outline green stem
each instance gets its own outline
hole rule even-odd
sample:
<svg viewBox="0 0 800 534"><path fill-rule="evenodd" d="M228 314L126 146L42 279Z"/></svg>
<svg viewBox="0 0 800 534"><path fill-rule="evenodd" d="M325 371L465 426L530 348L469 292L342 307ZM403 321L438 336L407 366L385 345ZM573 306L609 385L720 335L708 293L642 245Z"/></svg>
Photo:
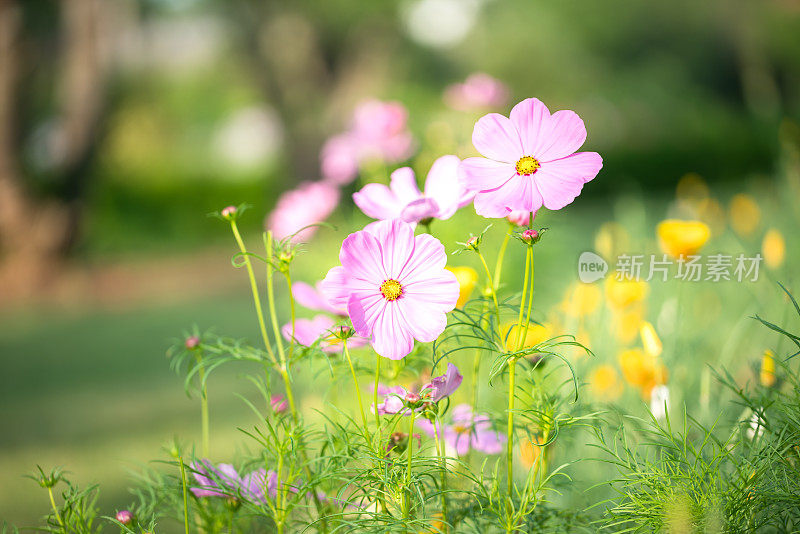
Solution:
<svg viewBox="0 0 800 534"><path fill-rule="evenodd" d="M515 396L515 380L516 358L510 358L508 362L509 366L509 382L508 415L507 444L507 483L508 499L512 499L513 483L513 436L514 438L513 425L514 404Z"/></svg>
<svg viewBox="0 0 800 534"><path fill-rule="evenodd" d="M259 294L258 286L250 259L246 248L239 231L235 220L231 220L231 226L234 236L242 254L251 284L251 288L261 333L266 349L273 363L277 365L277 361L268 338L261 301Z"/></svg>
<svg viewBox="0 0 800 534"><path fill-rule="evenodd" d="M521 297L518 320L516 326L516 335L514 344L515 348L515 352L521 350L521 349L525 342L525 337L523 337L523 322L525 307L525 300L527 295L528 289L529 275L531 259L531 250L529 246L526 255L526 260L523 290Z"/></svg>
<svg viewBox="0 0 800 534"><path fill-rule="evenodd" d="M508 244L510 240L511 234L511 224L508 230L501 245L495 267L494 273L494 277L495 291L499 290L499 287L502 273L502 269L504 258Z"/></svg>
<svg viewBox="0 0 800 534"><path fill-rule="evenodd" d="M532 245L527 246L530 259L530 280L528 300L528 307L525 322L523 336L522 335L523 343L527 339L527 335L531 320L533 296L534 294L534 271L535 267L534 254Z"/></svg>
<svg viewBox="0 0 800 534"><path fill-rule="evenodd" d="M178 458L180 466L181 477L183 498L184 520L185 534L189 534L189 520L188 495L185 468L182 456L179 456Z"/></svg>
<svg viewBox="0 0 800 534"><path fill-rule="evenodd" d="M292 280L288 268L284 274L286 279L290 304L291 328L291 333L289 353L289 361L292 361L295 343L295 323L296 317L295 302L292 291Z"/></svg>
<svg viewBox="0 0 800 534"><path fill-rule="evenodd" d="M381 428L381 424L380 417L378 411L378 392L380 376L381 359L380 355L376 353L376 368L375 372L374 393L373 406L378 436L378 442L380 442Z"/></svg>
<svg viewBox="0 0 800 534"><path fill-rule="evenodd" d="M207 392L205 381L205 370L202 361L202 355L198 352L196 356L199 367L199 372L198 374L201 387L201 418L202 446L203 458L209 458L209 418Z"/></svg>
<svg viewBox="0 0 800 534"><path fill-rule="evenodd" d="M484 258L482 254L478 249L476 251L479 257L484 268L488 280L495 309L496 319L497 317L498 327L500 323L500 316L499 307L496 294L496 290L493 279L492 275Z"/></svg>
<svg viewBox="0 0 800 534"><path fill-rule="evenodd" d="M441 484L441 501L443 525L443 532L447 532L448 528L447 517L447 500L446 496L447 480L447 468L446 459L444 454L443 431L439 418L437 416L434 439L436 446L436 451L437 455L440 459L441 465L441 472L440 476Z"/></svg>
<svg viewBox="0 0 800 534"><path fill-rule="evenodd" d="M413 434L414 428L415 412L411 410L408 439L408 459L407 468L405 476L405 495L404 520L408 522L410 515L410 507L411 495L410 484L412 468L413 452Z"/></svg>
<svg viewBox="0 0 800 534"><path fill-rule="evenodd" d="M364 408L360 389L350 354L347 345L347 341L346 338L343 342L343 352L348 362L355 389L362 420L363 429L363 433L368 445L370 441L369 437L367 420ZM376 403L375 408L377 415L377 405Z"/></svg>
<svg viewBox="0 0 800 534"><path fill-rule="evenodd" d="M64 524L59 511L56 505L51 485L47 487L50 501L57 521L66 534L66 528Z"/></svg>
<svg viewBox="0 0 800 534"><path fill-rule="evenodd" d="M480 349L476 349L473 361L473 372L472 395L472 404L473 412L477 411L479 387L479 376L482 353ZM485 316L487 305L485 301L484 301L482 306L481 317Z"/></svg>

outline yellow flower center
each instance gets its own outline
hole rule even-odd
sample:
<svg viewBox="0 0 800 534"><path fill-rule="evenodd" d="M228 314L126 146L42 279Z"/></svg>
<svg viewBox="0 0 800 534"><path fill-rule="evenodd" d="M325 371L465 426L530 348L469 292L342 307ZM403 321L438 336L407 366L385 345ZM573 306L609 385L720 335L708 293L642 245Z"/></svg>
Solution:
<svg viewBox="0 0 800 534"><path fill-rule="evenodd" d="M380 287L380 291L383 297L388 301L392 301L396 300L402 296L403 290L402 286L397 280L389 279L384 281Z"/></svg>
<svg viewBox="0 0 800 534"><path fill-rule="evenodd" d="M530 156L524 156L519 159L515 166L517 173L521 175L528 176L534 174L541 166L538 160Z"/></svg>
<svg viewBox="0 0 800 534"><path fill-rule="evenodd" d="M452 426L452 430L458 434L466 434L470 432L470 427L459 424L455 424Z"/></svg>

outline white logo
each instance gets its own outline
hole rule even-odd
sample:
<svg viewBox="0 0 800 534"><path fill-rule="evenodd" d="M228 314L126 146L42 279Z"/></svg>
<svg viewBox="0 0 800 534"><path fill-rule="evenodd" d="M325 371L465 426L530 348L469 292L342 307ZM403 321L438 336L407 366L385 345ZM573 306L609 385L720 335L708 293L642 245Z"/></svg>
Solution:
<svg viewBox="0 0 800 534"><path fill-rule="evenodd" d="M584 283L592 283L604 277L608 271L608 264L602 257L592 252L587 251L580 254L578 265L578 275L580 280Z"/></svg>

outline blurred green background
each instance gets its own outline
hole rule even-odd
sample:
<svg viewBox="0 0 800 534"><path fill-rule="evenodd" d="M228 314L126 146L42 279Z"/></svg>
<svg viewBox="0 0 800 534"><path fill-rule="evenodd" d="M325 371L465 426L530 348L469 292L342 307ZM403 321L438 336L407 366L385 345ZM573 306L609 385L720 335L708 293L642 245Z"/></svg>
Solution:
<svg viewBox="0 0 800 534"><path fill-rule="evenodd" d="M160 455L159 447L174 435L197 441L197 406L183 394L180 379L169 372L165 349L194 325L234 336L256 338L246 279L228 261L235 250L226 225L205 215L226 205L247 202L254 207L242 221L243 232L255 240L278 195L302 181L319 178L319 150L326 138L345 129L354 106L366 98L397 100L409 109L409 127L423 149L418 177L441 148L467 157L472 124L481 114L448 110L441 98L446 87L479 70L507 83L513 102L533 95L554 109L573 109L585 120L589 134L586 148L602 153L605 167L572 207L543 217L553 236L538 276L537 298L545 309L555 305L572 280L577 253L592 247L597 227L615 219L637 236L642 252L654 247L653 225L667 214L677 181L688 172L699 173L725 203L737 191L791 202L795 190L781 185L795 162L800 96L800 3L792 0L543 2L524 0L411 0L396 2L205 0L7 0L0 6L0 519L30 526L47 510L46 499L34 482L21 478L36 466L64 465L79 483L102 482L102 505L110 512L126 504L127 470ZM211 386L214 455L221 460L236 449L238 425L252 423L252 415L234 393L247 387L233 370L216 376ZM309 248L314 256L298 259L298 278L314 282L331 266L346 230L367 221L346 202ZM726 327L781 300L765 278L745 292L725 289ZM440 236L449 248L486 223L473 216L463 215ZM797 211L785 216L767 202L768 223L786 228L790 258L796 246ZM721 240L718 249L758 251L760 244ZM713 362L727 340L722 332L707 349Z"/></svg>

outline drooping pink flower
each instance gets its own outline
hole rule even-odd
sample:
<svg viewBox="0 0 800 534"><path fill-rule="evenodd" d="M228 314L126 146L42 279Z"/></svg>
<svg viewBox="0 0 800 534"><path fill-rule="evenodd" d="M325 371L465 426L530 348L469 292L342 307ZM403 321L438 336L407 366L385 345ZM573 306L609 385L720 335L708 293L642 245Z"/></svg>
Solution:
<svg viewBox="0 0 800 534"><path fill-rule="evenodd" d="M576 152L586 140L586 131L583 121L573 111L563 110L552 114L539 99L529 98L516 105L508 117L495 113L485 115L476 123L472 137L474 146L484 157L467 158L461 164L461 177L467 189L477 192L474 203L477 214L491 218L507 217L513 210L536 212L541 206L553 210L561 209L570 203L579 195L584 184L593 179L602 167L602 159L597 152Z"/></svg>
<svg viewBox="0 0 800 534"><path fill-rule="evenodd" d="M462 83L451 84L445 91L444 98L446 104L454 109L462 111L485 110L489 108L497 108L505 106L508 101L509 91L505 84L485 73L473 73Z"/></svg>
<svg viewBox="0 0 800 534"><path fill-rule="evenodd" d="M378 414L382 415L399 413L404 410L403 415L410 415L410 409L404 409L404 401L409 400L436 403L449 396L456 391L463 381L463 377L454 364L449 363L444 375L432 378L431 382L422 387L418 393L410 392L401 386L388 387L382 384L378 385L378 395L383 397L383 402L377 406ZM375 407L373 403L371 410L375 413Z"/></svg>
<svg viewBox="0 0 800 534"><path fill-rule="evenodd" d="M338 189L333 185L323 182L303 182L295 189L284 193L279 199L274 209L267 218L266 227L272 231L276 239L284 239L294 234L291 241L298 242L310 239L316 231L317 226L310 226L322 222L331 214L338 204L340 195Z"/></svg>
<svg viewBox="0 0 800 534"><path fill-rule="evenodd" d="M309 309L317 311L324 311L335 315L346 316L346 308L338 308L330 304L321 291L319 282L313 287L304 282L296 282L292 284L292 295L297 303Z"/></svg>
<svg viewBox="0 0 800 534"><path fill-rule="evenodd" d="M419 191L414 172L409 166L395 170L391 176L390 186L376 183L368 184L358 192L354 193L353 198L357 206L368 216L381 220L399 218L411 224L427 219L434 218L444 220L450 218L460 208L470 203L475 192L469 192L460 182L458 175L460 163L459 158L453 155L439 157L433 164L426 179L424 194Z"/></svg>
<svg viewBox="0 0 800 534"><path fill-rule="evenodd" d="M335 321L327 315L318 315L311 319L296 319L294 325L294 339L300 344L304 346L311 346L320 339L320 349L330 353L342 351L342 343L340 339L334 336ZM348 339L348 348L357 348L365 345L369 342L364 337L354 336ZM292 337L292 324L288 323L283 326L282 331L284 338L291 341Z"/></svg>
<svg viewBox="0 0 800 534"><path fill-rule="evenodd" d="M426 419L419 419L419 427L428 434L433 437L440 439L443 433L445 443L455 450L458 456L463 457L472 449L489 454L497 454L501 452L506 438L492 429L491 423L488 416L479 414L473 414L471 407L466 404L461 404L454 407L452 414L452 424L441 427L437 424L435 425Z"/></svg>
<svg viewBox="0 0 800 534"><path fill-rule="evenodd" d="M459 295L459 286L455 275L445 269L447 259L444 247L439 240L427 234L415 236L411 226L400 220L375 222L370 228L349 235L343 242L339 257L342 265L331 269L321 284L322 291L332 305L346 307L357 335L368 338L377 353L389 359L400 359L412 351L415 339L422 342L433 342L443 331L447 322L446 313L454 309Z"/></svg>

